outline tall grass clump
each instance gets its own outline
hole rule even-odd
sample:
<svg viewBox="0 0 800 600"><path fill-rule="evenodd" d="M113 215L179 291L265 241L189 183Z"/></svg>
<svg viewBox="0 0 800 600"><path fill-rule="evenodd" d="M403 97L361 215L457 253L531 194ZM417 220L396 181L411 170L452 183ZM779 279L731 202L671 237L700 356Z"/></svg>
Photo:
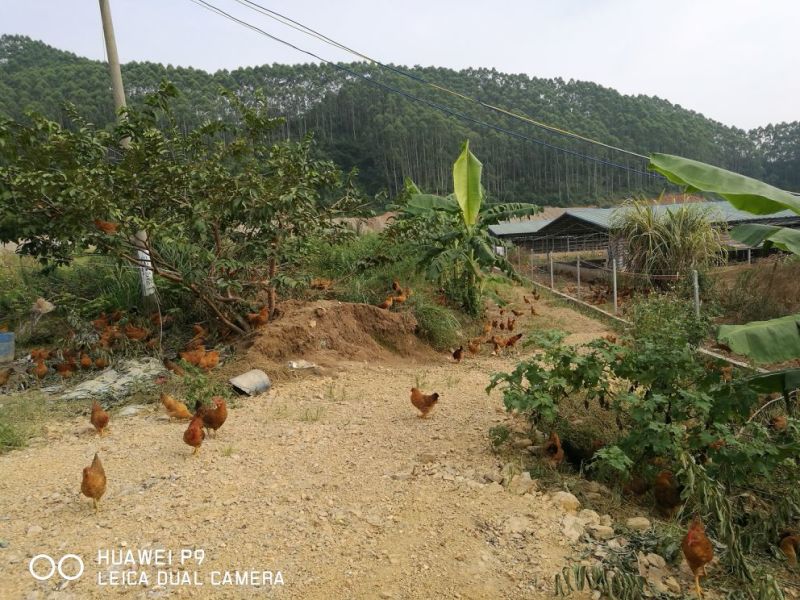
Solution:
<svg viewBox="0 0 800 600"><path fill-rule="evenodd" d="M660 211L655 206L634 201L626 204L615 212L612 218L612 236L621 241L625 270L650 276L661 275L683 275L694 269L703 270L724 263L725 249L722 243L720 232L712 226L710 211L692 204L677 205Z"/></svg>

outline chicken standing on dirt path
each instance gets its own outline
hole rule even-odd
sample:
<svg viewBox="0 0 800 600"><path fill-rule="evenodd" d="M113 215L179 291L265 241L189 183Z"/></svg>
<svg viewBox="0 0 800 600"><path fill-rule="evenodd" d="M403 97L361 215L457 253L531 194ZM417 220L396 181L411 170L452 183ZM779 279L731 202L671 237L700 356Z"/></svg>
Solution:
<svg viewBox="0 0 800 600"><path fill-rule="evenodd" d="M202 415L198 413L192 419L188 427L183 435L183 441L194 448L192 455L196 455L200 448L205 437L205 433L203 430L203 420Z"/></svg>
<svg viewBox="0 0 800 600"><path fill-rule="evenodd" d="M211 409L201 404L196 410L196 414L202 418L204 425L209 433L212 429L216 438L216 431L223 425L227 418L227 405L225 401L222 397L216 396L212 398L215 408Z"/></svg>
<svg viewBox="0 0 800 600"><path fill-rule="evenodd" d="M705 565L712 561L714 557L713 547L710 540L706 535L703 523L697 518L695 518L682 542L681 548L695 579L695 588L698 598L703 598L703 595L699 580L701 575L706 576Z"/></svg>
<svg viewBox="0 0 800 600"><path fill-rule="evenodd" d="M91 412L90 421L101 437L103 435L109 421L109 414L103 410L99 403L95 400L93 403Z"/></svg>
<svg viewBox="0 0 800 600"><path fill-rule="evenodd" d="M181 420L186 419L191 419L193 416L186 405L169 394L165 393L162 393L160 399L171 421L173 418Z"/></svg>
<svg viewBox="0 0 800 600"><path fill-rule="evenodd" d="M414 387L411 390L411 401L414 407L415 407L422 413L417 417L426 418L435 405L439 398L439 393L434 393L429 395L423 394L418 388Z"/></svg>
<svg viewBox="0 0 800 600"><path fill-rule="evenodd" d="M95 512L99 511L99 501L106 491L106 485L107 481L103 466L99 458L98 453L95 453L91 466L85 467L83 471L81 486L81 490L82 494L92 499Z"/></svg>
<svg viewBox="0 0 800 600"><path fill-rule="evenodd" d="M455 362L458 363L462 360L464 351L463 345L456 349L452 352L452 357Z"/></svg>

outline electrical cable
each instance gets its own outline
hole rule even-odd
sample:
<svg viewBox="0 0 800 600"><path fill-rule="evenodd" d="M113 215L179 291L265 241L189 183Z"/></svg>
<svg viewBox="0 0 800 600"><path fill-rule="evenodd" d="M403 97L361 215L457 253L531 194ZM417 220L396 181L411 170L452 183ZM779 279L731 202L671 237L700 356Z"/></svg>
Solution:
<svg viewBox="0 0 800 600"><path fill-rule="evenodd" d="M419 97L376 80L342 65L321 57L311 51L305 50L262 29L230 14L204 0L189 0L193 3L295 50L342 71L359 78L373 85L402 96L412 101L418 102L441 111L453 117L515 137L541 146L586 160L634 173L652 179L661 179L662 175L637 169L629 166L558 146L475 118L441 104Z"/></svg>

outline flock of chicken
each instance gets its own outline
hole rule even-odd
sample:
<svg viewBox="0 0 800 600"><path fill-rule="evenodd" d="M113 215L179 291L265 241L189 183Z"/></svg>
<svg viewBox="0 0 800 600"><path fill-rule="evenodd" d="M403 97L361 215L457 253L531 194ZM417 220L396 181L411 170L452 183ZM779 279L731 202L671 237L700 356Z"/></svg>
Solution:
<svg viewBox="0 0 800 600"><path fill-rule="evenodd" d="M183 435L183 441L193 449L192 455L196 455L206 436L204 429L209 433L214 430L214 438L217 430L225 423L227 417L227 405L224 399L220 397L212 397L213 409L198 401L193 414L186 405L169 394L161 393L161 401L170 419L189 420L189 424ZM106 490L107 478L99 454L95 453L94 458L91 465L83 469L81 491L84 495L92 499L95 511L99 510L99 502ZM95 399L92 406L90 422L100 436L104 436L110 420L110 416Z"/></svg>

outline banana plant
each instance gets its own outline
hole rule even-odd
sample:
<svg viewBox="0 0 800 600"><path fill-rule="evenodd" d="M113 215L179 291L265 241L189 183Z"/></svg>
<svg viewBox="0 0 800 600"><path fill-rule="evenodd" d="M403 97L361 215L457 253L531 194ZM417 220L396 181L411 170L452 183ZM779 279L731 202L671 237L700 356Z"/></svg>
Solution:
<svg viewBox="0 0 800 600"><path fill-rule="evenodd" d="M749 177L697 161L676 156L656 153L650 156L649 168L660 173L673 183L684 186L689 191L715 194L723 198L736 208L757 215L767 215L787 210L800 214L800 196ZM731 349L758 362L778 362L800 357L800 315L791 315L783 318L721 327L718 337L719 341L728 344ZM730 232L732 238L749 246L774 247L800 256L800 230L777 226L753 223L736 225Z"/></svg>
<svg viewBox="0 0 800 600"><path fill-rule="evenodd" d="M518 203L484 206L484 191L481 184L482 164L470 150L467 140L453 166L453 194L442 196L421 193L412 195L410 199L400 210L401 218L423 217L423 222L436 227L436 232L422 245L419 266L426 271L428 277L442 287L449 299L457 303L468 313L477 314L480 309L480 300L486 275L496 268L511 278L518 278L513 267L504 255L495 251L500 242L492 238L488 230L488 226L511 218L535 214L539 209L536 205Z"/></svg>

